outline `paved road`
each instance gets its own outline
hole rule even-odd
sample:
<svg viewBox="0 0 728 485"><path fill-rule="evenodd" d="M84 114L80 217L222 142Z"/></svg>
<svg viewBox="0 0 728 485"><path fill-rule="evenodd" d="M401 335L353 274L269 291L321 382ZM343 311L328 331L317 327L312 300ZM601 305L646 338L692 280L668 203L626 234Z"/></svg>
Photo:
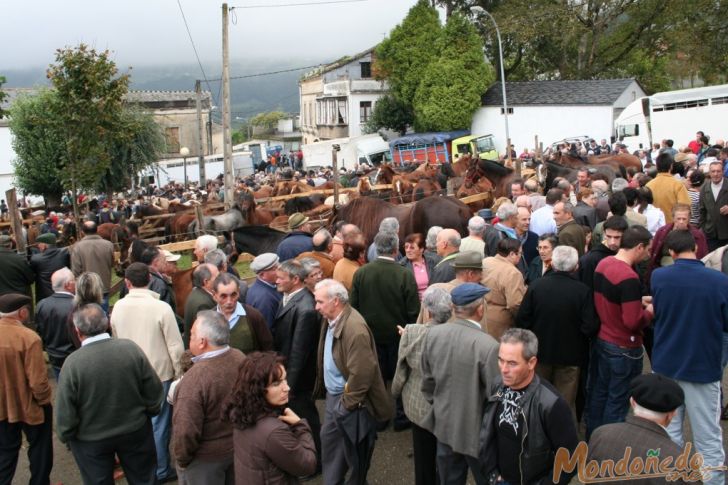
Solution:
<svg viewBox="0 0 728 485"><path fill-rule="evenodd" d="M409 431L394 433L391 428L380 434L375 448L371 470L368 477L370 485L408 485L414 483L414 477L412 453L412 439ZM51 484L62 483L66 485L81 484L80 476L78 470L71 454L54 436L54 467L51 476ZM28 462L26 455L26 448L24 444L13 485L27 484L29 480ZM728 449L728 421L722 421L724 449ZM728 393L728 379L724 376L724 392ZM306 483L318 485L323 481L319 478ZM319 410L323 416L322 402L319 402ZM51 375L49 377L54 388L56 384ZM644 371L650 371L647 363ZM127 482L123 480L116 483L122 484Z"/></svg>

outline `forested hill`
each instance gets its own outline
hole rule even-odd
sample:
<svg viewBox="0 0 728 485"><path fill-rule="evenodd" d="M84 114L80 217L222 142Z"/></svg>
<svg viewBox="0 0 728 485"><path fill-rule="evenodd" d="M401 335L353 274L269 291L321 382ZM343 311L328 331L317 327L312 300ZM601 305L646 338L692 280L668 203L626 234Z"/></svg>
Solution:
<svg viewBox="0 0 728 485"><path fill-rule="evenodd" d="M298 80L305 71L298 70L271 75L231 80L231 93L232 117L247 118L261 112L276 110L295 113L299 112ZM131 70L131 90L194 90L195 80L202 77L199 66L195 64L182 65L138 66ZM272 60L249 62L231 61L230 73L231 77L279 71L313 65L331 60L313 59L297 59L277 61ZM8 79L4 87L32 87L48 84L45 74L45 66L18 70L9 70L0 72ZM210 81L209 86L203 81L203 89L212 91L215 106L220 106L222 94L220 81ZM219 65L203 65L208 79L219 79L221 75ZM119 65L120 70L124 72L124 66Z"/></svg>

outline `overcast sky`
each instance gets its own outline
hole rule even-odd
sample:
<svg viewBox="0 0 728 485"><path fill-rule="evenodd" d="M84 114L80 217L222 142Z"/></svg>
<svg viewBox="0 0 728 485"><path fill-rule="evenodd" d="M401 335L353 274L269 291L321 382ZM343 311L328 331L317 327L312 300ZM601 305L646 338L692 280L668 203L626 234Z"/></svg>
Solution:
<svg viewBox="0 0 728 485"><path fill-rule="evenodd" d="M46 66L53 62L55 49L84 42L100 50L111 49L118 67L195 62L193 50L176 0L38 0L30 3L25 0L3 0L0 4L2 23L0 30L0 70ZM335 60L340 57L364 50L376 44L403 19L416 0L366 0L358 2L271 8L272 5L322 2L328 0L231 0L229 6L268 6L264 8L237 8L231 15L237 16L237 23L229 25L231 59L247 59L257 57L289 59L297 57ZM194 41L202 61L217 66L221 63L221 2L209 0L179 0L187 20Z"/></svg>

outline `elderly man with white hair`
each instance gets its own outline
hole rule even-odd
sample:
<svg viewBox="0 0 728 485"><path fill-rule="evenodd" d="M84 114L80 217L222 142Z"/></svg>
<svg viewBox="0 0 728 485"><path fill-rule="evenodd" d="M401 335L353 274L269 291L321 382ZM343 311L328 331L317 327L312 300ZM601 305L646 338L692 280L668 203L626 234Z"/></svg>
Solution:
<svg viewBox="0 0 728 485"><path fill-rule="evenodd" d="M380 223L378 233L386 232L393 233L399 236L399 231L400 227L399 222L395 217L385 217ZM372 241L367 251L367 261L371 262L377 259L376 244ZM402 256L398 249L398 251L396 260L400 260Z"/></svg>
<svg viewBox="0 0 728 485"><path fill-rule="evenodd" d="M194 251L194 255L198 263L203 263L206 253L213 250L217 248L218 244L218 238L212 235L202 235L197 238L195 242Z"/></svg>
<svg viewBox="0 0 728 485"><path fill-rule="evenodd" d="M460 252L471 251L479 253L481 258L485 258L485 244L484 237L486 226L485 220L479 216L473 216L468 223L469 236L462 239L460 247Z"/></svg>
<svg viewBox="0 0 728 485"><path fill-rule="evenodd" d="M578 254L575 248L561 245L554 248L552 256L552 270L533 282L529 287L521 303L516 319L516 326L534 331L539 342L537 373L560 391L573 411L574 409L580 369L587 362L589 338L595 335L599 328L599 323L594 306L593 297L589 288L575 277L578 266Z"/></svg>
<svg viewBox="0 0 728 485"><path fill-rule="evenodd" d="M74 308L75 278L70 268L64 267L54 272L51 276L51 285L54 292L51 296L45 298L38 303L35 320L38 334L40 335L56 378L58 380L64 360L76 349L69 335L68 328L68 318Z"/></svg>

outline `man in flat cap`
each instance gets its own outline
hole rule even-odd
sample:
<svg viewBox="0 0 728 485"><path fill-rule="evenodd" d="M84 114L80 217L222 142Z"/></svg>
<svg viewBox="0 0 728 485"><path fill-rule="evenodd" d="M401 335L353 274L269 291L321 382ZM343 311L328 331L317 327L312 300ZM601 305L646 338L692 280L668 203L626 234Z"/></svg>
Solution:
<svg viewBox="0 0 728 485"><path fill-rule="evenodd" d="M12 247L12 240L10 236L4 235L0 235L0 294L11 293L21 293L30 296L31 292L30 286L34 282L35 276L24 256L17 253Z"/></svg>
<svg viewBox="0 0 728 485"><path fill-rule="evenodd" d="M297 257L299 254L313 250L313 246L311 230L311 225L308 218L301 213L293 213L288 220L289 234L280 242L277 250L277 254L281 262Z"/></svg>
<svg viewBox="0 0 728 485"><path fill-rule="evenodd" d="M565 448L572 454L579 441L572 412L563 397L548 381L539 378L535 371L537 363L538 339L530 330L514 328L506 331L501 338L498 359L500 374L491 387L485 405L480 436L482 446L479 455L482 471L487 477L497 476L497 481L515 484L551 483L555 454L559 448ZM563 484L569 483L572 474L563 473L558 483Z"/></svg>
<svg viewBox="0 0 728 485"><path fill-rule="evenodd" d="M277 255L273 253L264 253L257 256L250 264L250 268L256 275L256 281L249 287L246 299L246 303L261 312L265 319L269 329L272 329L279 306L282 299L282 294L277 291L276 282L279 259Z"/></svg>
<svg viewBox="0 0 728 485"><path fill-rule="evenodd" d="M186 300L184 311L184 321L183 342L186 350L189 348L191 330L198 312L213 309L217 306L214 296L213 282L219 273L218 268L213 264L202 263L195 268L192 273L192 280L193 288Z"/></svg>
<svg viewBox="0 0 728 485"><path fill-rule="evenodd" d="M30 268L35 274L35 292L36 304L43 299L51 296L54 292L51 283L51 275L62 268L71 266L68 248L62 248L56 247L57 240L55 235L49 232L41 235L35 239L39 252L31 256L30 261Z"/></svg>
<svg viewBox="0 0 728 485"><path fill-rule="evenodd" d="M25 326L31 315L31 297L16 293L8 293L0 297L0 367L3 373L2 385L0 385L0 482L11 483L15 473L21 444L21 431L29 443L28 453L31 475L30 483L48 483L53 463L51 389L48 378L41 340L37 334Z"/></svg>
<svg viewBox="0 0 728 485"><path fill-rule="evenodd" d="M666 430L676 413L678 408L683 405L685 396L683 390L674 380L659 374L641 374L631 381L630 402L634 415L628 415L625 422L604 425L594 431L588 443L588 460L595 460L599 463L609 459L616 462L624 457L627 447L631 447L631 457L647 458L656 451L660 462L671 456L673 464L683 450L671 440ZM668 483L665 478L651 478L650 484Z"/></svg>
<svg viewBox="0 0 728 485"><path fill-rule="evenodd" d="M453 485L466 483L469 467L478 485L487 483L478 462L479 436L475 430L480 429L483 405L488 396L488 390L498 376L498 344L480 325L484 312L484 296L490 290L476 283L464 283L452 290L451 295L455 319L449 323L432 327L426 335L422 357L423 384L422 393L432 407L422 423L424 428L432 432L437 438L437 464L440 482Z"/></svg>

